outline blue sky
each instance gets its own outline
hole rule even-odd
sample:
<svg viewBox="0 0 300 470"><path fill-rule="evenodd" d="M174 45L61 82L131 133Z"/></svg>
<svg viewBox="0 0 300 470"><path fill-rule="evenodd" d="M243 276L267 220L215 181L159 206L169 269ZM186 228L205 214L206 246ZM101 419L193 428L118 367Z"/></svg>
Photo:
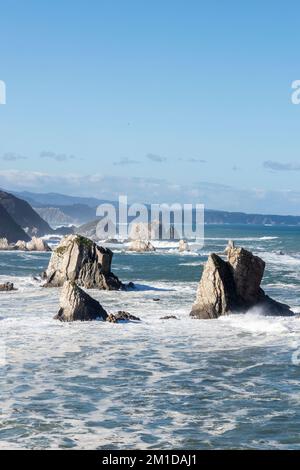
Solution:
<svg viewBox="0 0 300 470"><path fill-rule="evenodd" d="M49 191L112 198L125 191L131 199L150 202L203 202L210 208L300 214L300 160L299 149L300 107L291 103L291 82L300 78L299 49L299 6L298 2L268 1L263 2L170 0L157 1L111 0L68 1L0 1L1 20L0 37L0 77L7 85L7 104L0 107L0 186L10 189L26 189L42 192Z"/></svg>

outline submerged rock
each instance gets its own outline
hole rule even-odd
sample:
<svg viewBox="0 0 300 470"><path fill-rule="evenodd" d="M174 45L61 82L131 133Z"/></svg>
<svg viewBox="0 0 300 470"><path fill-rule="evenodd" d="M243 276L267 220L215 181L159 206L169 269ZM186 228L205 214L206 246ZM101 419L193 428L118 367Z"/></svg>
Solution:
<svg viewBox="0 0 300 470"><path fill-rule="evenodd" d="M111 271L111 266L113 255L112 251L107 248L100 247L90 239L77 235L72 235L64 237L58 247L53 252L47 270L43 276L46 280L45 287L61 287L66 280L76 281L78 285L87 288L96 288L108 290L117 290L125 287L117 277Z"/></svg>
<svg viewBox="0 0 300 470"><path fill-rule="evenodd" d="M94 299L85 292L72 281L66 281L63 286L60 299L60 308L58 314L53 318L64 322L81 321L90 321L99 319L105 321L107 317L107 313L99 302Z"/></svg>
<svg viewBox="0 0 300 470"><path fill-rule="evenodd" d="M14 284L10 282L7 282L3 284L0 284L0 292L4 292L17 290L14 288Z"/></svg>
<svg viewBox="0 0 300 470"><path fill-rule="evenodd" d="M274 300L267 296L260 286L263 276L265 267L265 263L262 259L243 248L239 248L235 247L233 242L230 241L226 249L227 257L227 262L214 253L210 255L204 269L197 291L196 301L192 308L191 316L198 318L205 319L214 318L234 312L244 312L253 307L259 307L264 314L271 315L276 315L291 316L293 313L288 306Z"/></svg>
<svg viewBox="0 0 300 470"><path fill-rule="evenodd" d="M152 252L157 250L155 248L150 241L136 240L135 240L130 243L130 245L127 251L132 251L141 253L142 252Z"/></svg>
<svg viewBox="0 0 300 470"><path fill-rule="evenodd" d="M177 318L175 315L169 315L159 318L162 320L169 320L174 319L178 320L178 316Z"/></svg>
<svg viewBox="0 0 300 470"><path fill-rule="evenodd" d="M119 311L115 314L109 314L106 320L107 321L113 323L119 323L133 321L141 321L140 318L134 316L127 312L123 311Z"/></svg>

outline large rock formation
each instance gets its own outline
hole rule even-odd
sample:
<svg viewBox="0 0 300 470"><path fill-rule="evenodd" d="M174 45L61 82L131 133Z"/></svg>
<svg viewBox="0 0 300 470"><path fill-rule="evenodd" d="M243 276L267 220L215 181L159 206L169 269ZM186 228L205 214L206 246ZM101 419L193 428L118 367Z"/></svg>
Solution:
<svg viewBox="0 0 300 470"><path fill-rule="evenodd" d="M245 312L253 307L259 307L264 314L271 315L280 315L289 316L294 314L287 305L278 302L267 296L260 286L264 274L265 264L263 260L243 248L238 248L234 246L233 242L229 242L228 246L226 250L227 256L227 262L214 253L210 255L204 269L198 288L196 300L191 312L191 316L203 319L214 318L231 313Z"/></svg>
<svg viewBox="0 0 300 470"><path fill-rule="evenodd" d="M116 290L125 287L120 281L111 271L111 266L113 254L109 249L99 246L91 240L78 235L70 235L63 238L60 244L53 252L46 272L44 276L46 280L45 287L61 287L66 280L76 281L78 285L87 288L96 288L110 290Z"/></svg>
<svg viewBox="0 0 300 470"><path fill-rule="evenodd" d="M108 315L100 303L91 297L72 281L66 281L63 286L60 299L60 308L58 313L54 318L64 322L79 321L90 321L99 319L105 321Z"/></svg>

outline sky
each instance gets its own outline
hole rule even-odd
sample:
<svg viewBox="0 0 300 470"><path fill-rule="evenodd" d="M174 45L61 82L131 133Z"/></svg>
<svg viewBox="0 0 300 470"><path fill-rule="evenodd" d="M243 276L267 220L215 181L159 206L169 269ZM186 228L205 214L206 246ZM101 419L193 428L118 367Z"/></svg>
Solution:
<svg viewBox="0 0 300 470"><path fill-rule="evenodd" d="M0 2L0 79L6 83L6 105L0 105L0 187L11 190L49 191L114 199L120 194L127 194L130 201L204 203L208 208L284 214L300 214L300 156L299 152L300 106L292 103L292 82L300 78L299 44L300 28L300 2L267 1L261 2L181 0L62 0L13 0Z"/></svg>

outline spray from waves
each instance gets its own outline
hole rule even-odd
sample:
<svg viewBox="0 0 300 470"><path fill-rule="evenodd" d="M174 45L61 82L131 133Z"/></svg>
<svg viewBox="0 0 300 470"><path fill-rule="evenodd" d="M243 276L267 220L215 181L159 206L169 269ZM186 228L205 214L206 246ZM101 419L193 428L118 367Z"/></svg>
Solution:
<svg viewBox="0 0 300 470"><path fill-rule="evenodd" d="M272 335L277 334L288 333L292 330L290 326L292 324L294 328L295 317L291 322L290 318L282 317L266 316L264 312L263 308L257 306L250 309L245 313L241 314L233 314L228 316L220 317L219 320L230 324L234 328L246 331L253 334L261 334ZM300 331L300 324L299 329Z"/></svg>
<svg viewBox="0 0 300 470"><path fill-rule="evenodd" d="M300 256L297 254L293 255L289 254L281 254L276 252L272 252L266 251L268 252L260 252L260 255L264 260L267 264L273 264L287 267L290 266L300 266Z"/></svg>

